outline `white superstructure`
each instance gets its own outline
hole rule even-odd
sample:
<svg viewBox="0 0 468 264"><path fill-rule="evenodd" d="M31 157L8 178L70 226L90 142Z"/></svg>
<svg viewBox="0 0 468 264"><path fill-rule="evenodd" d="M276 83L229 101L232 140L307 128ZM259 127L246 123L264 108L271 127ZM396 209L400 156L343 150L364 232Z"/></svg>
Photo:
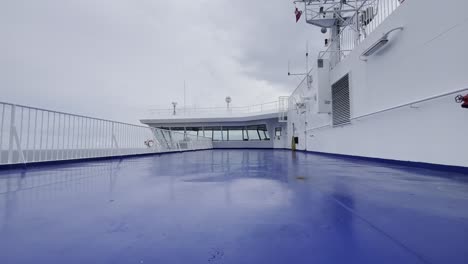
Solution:
<svg viewBox="0 0 468 264"><path fill-rule="evenodd" d="M271 147L296 149L317 152L468 167L468 159L463 143L468 132L468 110L461 107L454 99L459 94L464 95L468 94L468 51L466 47L468 40L468 2L459 0L434 1L418 0L308 0L294 2L305 11L305 22L322 28L326 46L318 55L313 67L289 98L281 97L268 113L277 113L277 120L265 122L270 138L277 140ZM177 119L178 130L184 130L203 119L214 115L192 110L173 116L147 118L141 122L156 127L167 127L167 119ZM256 117L264 110L253 111L242 109L242 113L233 114L233 107L224 111L214 111L217 118L226 118L222 124L216 119L223 135L223 128L232 125L244 127L246 131L250 121L256 120L256 125L263 124ZM243 117L242 122L229 124L229 117ZM274 133L277 128L282 129L278 138ZM232 147L223 144L219 147Z"/></svg>
<svg viewBox="0 0 468 264"><path fill-rule="evenodd" d="M295 100L304 101L303 110L291 109L288 114L288 134L299 137L298 149L321 152L399 160L462 166L468 166L468 156L463 150L463 144L468 134L468 111L455 103L454 98L457 94L466 94L468 86L468 53L466 46L468 39L468 2L456 0L439 1L407 0L402 3L363 39L345 57L341 56L340 61L335 64L330 64L331 54L319 57L323 60L323 68L315 67L311 72L313 79L311 85L300 85L291 97L290 102ZM388 32L399 29L387 35L388 43L367 57L362 56ZM349 102L334 106L342 101L339 96L345 96L349 95ZM339 81L346 82L347 75L349 87L339 87ZM381 4L387 4L391 1L375 1ZM337 93L333 99L332 91Z"/></svg>

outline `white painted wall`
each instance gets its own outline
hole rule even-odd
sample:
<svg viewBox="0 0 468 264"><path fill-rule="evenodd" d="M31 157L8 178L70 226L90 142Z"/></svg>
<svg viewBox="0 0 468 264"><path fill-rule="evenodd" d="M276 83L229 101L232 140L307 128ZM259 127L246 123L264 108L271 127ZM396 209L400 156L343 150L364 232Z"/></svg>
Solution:
<svg viewBox="0 0 468 264"><path fill-rule="evenodd" d="M273 148L273 141L271 140L261 140L263 141L257 140L251 140L247 141L213 141L213 148L217 149L218 148L237 148L241 149L256 148Z"/></svg>
<svg viewBox="0 0 468 264"><path fill-rule="evenodd" d="M334 83L347 73L350 73L350 86L351 116L354 117L424 98L463 88L468 88L468 1L454 0L437 1L417 0L408 0L389 17L359 46L343 61L330 72L330 83ZM468 166L468 156L463 145L468 134L468 109L463 109L453 101L454 95L415 105L419 108L407 107L357 120L346 126L333 128L329 127L311 131L305 135L304 130L331 123L331 114L318 114L313 100L308 104L306 113L298 114L294 111L289 112L288 132L292 134L292 122L297 129L296 134L303 138L297 148L315 151L362 156L450 165ZM392 33L389 38L390 42L382 50L370 57L367 62L360 60L359 55L387 31L403 25L405 30ZM301 93L312 97L317 88L315 81L310 90L303 86Z"/></svg>

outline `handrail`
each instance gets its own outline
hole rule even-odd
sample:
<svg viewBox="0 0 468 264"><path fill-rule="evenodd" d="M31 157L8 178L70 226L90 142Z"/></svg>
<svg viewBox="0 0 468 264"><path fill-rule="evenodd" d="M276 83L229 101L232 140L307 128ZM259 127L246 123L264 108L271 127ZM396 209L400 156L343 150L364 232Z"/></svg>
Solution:
<svg viewBox="0 0 468 264"><path fill-rule="evenodd" d="M214 109L212 110L222 109L226 109L226 107L224 106L217 106L215 107L193 107L181 108L177 108L177 111L186 110L209 110ZM278 103L278 101L270 101L272 102L267 102L259 104L250 105L246 106L230 106L229 109L247 109L253 107L267 105ZM149 110L151 111L166 110L174 111L173 110L172 108L153 108Z"/></svg>
<svg viewBox="0 0 468 264"><path fill-rule="evenodd" d="M19 104L11 103L0 101L0 105L6 105L19 107L24 108L51 113L56 114L68 115L70 116L89 119L99 121L110 122L116 124L124 125L129 126L141 128L148 128L148 126L132 124L108 119L105 119L88 116L59 111L54 110L50 110L42 108L28 106ZM179 134L183 134L185 133L159 128L157 129L167 131L169 132ZM200 136L198 137L202 137L204 136ZM163 109L166 110L168 109Z"/></svg>
<svg viewBox="0 0 468 264"><path fill-rule="evenodd" d="M0 102L0 165L11 164L55 161L60 160L71 160L101 157L107 157L168 152L189 150L208 149L212 148L212 139L199 135L192 135L181 132L103 119L33 107L5 102Z"/></svg>
<svg viewBox="0 0 468 264"><path fill-rule="evenodd" d="M59 111L46 109L37 107L28 106L19 104L11 103L0 101L0 105L2 104L7 105L21 107L30 109L35 110L53 113L67 115L73 116L75 117L86 118L94 120L102 121L111 122L118 124L127 125L136 127L140 127L147 128L147 126L137 125L134 124L117 121L106 119L82 115Z"/></svg>
<svg viewBox="0 0 468 264"><path fill-rule="evenodd" d="M0 105L4 104L5 105L15 106L18 107L30 109L57 114L67 115L76 117L89 119L99 121L110 122L116 124L124 125L129 126L140 128L145 128L147 130L148 126L132 124L108 119L97 118L89 116L74 114L71 113L52 110L45 109L36 107L32 107L24 105L11 103L0 101ZM184 135L184 133L176 131L160 128L157 129L160 130L169 132L177 134ZM197 137L204 138L204 136L203 136L199 136ZM209 140L211 138L205 137Z"/></svg>
<svg viewBox="0 0 468 264"><path fill-rule="evenodd" d="M353 50L328 50L330 47L326 50L322 51L319 52L319 54L318 58L321 59L322 59L325 54L328 53L336 53L341 52L339 53L344 52L350 52Z"/></svg>
<svg viewBox="0 0 468 264"><path fill-rule="evenodd" d="M152 116L182 116L205 115L219 115L221 114L228 115L258 113L270 113L279 111L279 101L273 101L269 102L246 106L230 106L229 108L225 107L202 107L198 108L196 107L176 108L174 113L174 108L169 108L157 109L153 108L148 110L148 119Z"/></svg>
<svg viewBox="0 0 468 264"><path fill-rule="evenodd" d="M305 75L304 77L294 90L289 97L291 97L295 95L299 88L301 88L301 86L304 82L305 81L306 81L308 76L311 76L311 74L315 68L313 67L309 70L308 75Z"/></svg>
<svg viewBox="0 0 468 264"><path fill-rule="evenodd" d="M380 110L365 114L350 118L350 121L359 119L375 115L386 112L405 107L424 102L443 97L457 93L463 92L464 91L468 91L468 88L462 88L464 89L460 89L449 92L444 93L420 99L407 103L402 104L392 107ZM324 125L305 130L307 131L311 131L321 129L327 127L333 126L333 124L326 124L328 125Z"/></svg>
<svg viewBox="0 0 468 264"><path fill-rule="evenodd" d="M337 61L333 64L329 64L332 69L349 54L343 52L351 52L382 24L401 4L399 1L393 0L368 0L363 2L356 10L352 16L347 19L349 23L342 27L339 33L334 40L331 41L325 51L321 51L318 58L322 58L324 54L339 51L330 51L331 47L334 47L333 43L338 42L340 47L346 49L341 50ZM365 9L369 7L376 7L372 10L375 14L369 15ZM363 25L359 22L362 16L367 23L368 24Z"/></svg>

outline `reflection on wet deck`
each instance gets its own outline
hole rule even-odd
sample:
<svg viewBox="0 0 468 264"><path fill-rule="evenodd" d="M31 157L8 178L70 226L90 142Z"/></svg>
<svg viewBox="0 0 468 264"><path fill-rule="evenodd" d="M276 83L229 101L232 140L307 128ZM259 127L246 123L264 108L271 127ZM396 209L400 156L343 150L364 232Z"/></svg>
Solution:
<svg viewBox="0 0 468 264"><path fill-rule="evenodd" d="M0 263L288 263L467 263L468 257L468 175L357 161L336 159L309 154L266 150L211 150L118 160L48 166L25 170L0 170Z"/></svg>

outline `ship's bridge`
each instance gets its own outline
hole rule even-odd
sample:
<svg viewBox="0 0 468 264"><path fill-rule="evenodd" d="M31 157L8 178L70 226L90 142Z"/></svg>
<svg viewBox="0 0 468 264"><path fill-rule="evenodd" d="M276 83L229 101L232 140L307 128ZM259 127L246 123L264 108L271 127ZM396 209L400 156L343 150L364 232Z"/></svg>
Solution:
<svg viewBox="0 0 468 264"><path fill-rule="evenodd" d="M141 119L141 123L145 124L151 127L162 128L173 131L180 131L187 135L207 137L213 139L213 148L286 148L286 141L287 100L280 98L280 100L261 104L241 107L235 107L187 108L177 109L175 106L171 109L154 109L150 110L147 118Z"/></svg>

